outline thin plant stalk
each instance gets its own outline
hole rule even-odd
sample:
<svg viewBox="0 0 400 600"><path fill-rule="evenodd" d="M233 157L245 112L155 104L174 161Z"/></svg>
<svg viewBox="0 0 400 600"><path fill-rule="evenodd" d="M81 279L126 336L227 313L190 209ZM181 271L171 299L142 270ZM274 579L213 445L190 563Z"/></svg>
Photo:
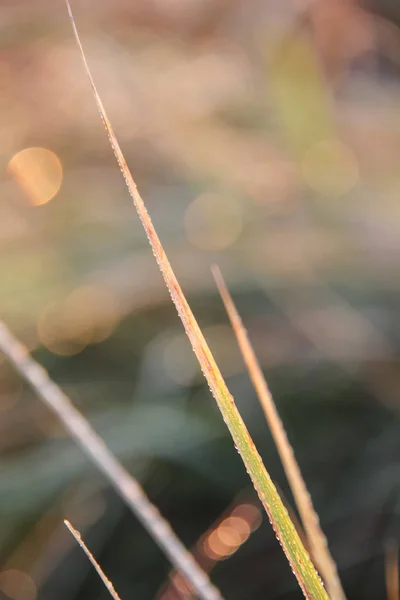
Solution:
<svg viewBox="0 0 400 600"><path fill-rule="evenodd" d="M113 600L121 600L112 583L107 577L89 549L86 545L81 536L80 532L74 528L68 520L64 520L64 523L78 544L84 552L91 563L97 572Z"/></svg>
<svg viewBox="0 0 400 600"><path fill-rule="evenodd" d="M296 503L307 537L311 554L325 582L331 600L344 600L345 598L335 563L329 551L326 538L320 526L318 516L303 478L292 447L289 441L283 424L280 418L271 393L240 316L227 287L220 269L214 265L212 271L217 286L239 346L244 361L260 402L280 457Z"/></svg>
<svg viewBox="0 0 400 600"><path fill-rule="evenodd" d="M72 27L100 114L104 124L113 150L129 191L150 243L155 257L171 296L207 382L233 438L234 443L243 461L278 538L305 597L312 599L328 599L327 594L322 582L292 523L275 487L250 436L204 337L188 304L163 248L143 201L128 167L91 75L73 17L69 1L65 0Z"/></svg>
<svg viewBox="0 0 400 600"><path fill-rule="evenodd" d="M174 565L188 580L201 600L223 600L219 590L213 586L209 578L196 562L193 557L176 535L167 521L163 518L158 510L149 500L139 483L122 465L109 450L102 439L95 431L88 421L76 408L68 397L50 378L48 374L30 355L26 347L22 345L2 322L0 322L0 348L23 378L58 418L71 436L105 476Z"/></svg>

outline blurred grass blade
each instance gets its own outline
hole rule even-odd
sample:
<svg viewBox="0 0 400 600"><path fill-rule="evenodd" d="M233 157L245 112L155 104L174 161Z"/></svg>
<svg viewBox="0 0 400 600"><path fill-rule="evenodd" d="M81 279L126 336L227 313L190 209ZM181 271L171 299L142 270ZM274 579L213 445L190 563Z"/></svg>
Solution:
<svg viewBox="0 0 400 600"><path fill-rule="evenodd" d="M271 523L287 557L293 572L297 578L305 597L315 599L326 599L327 595L323 585L294 527L270 477L266 470L215 361L182 291L166 255L127 165L92 78L78 34L68 0L66 0L69 15L75 36L92 89L112 147L137 211L144 227L158 264L199 363L233 438L236 447L239 452L261 500L269 516Z"/></svg>
<svg viewBox="0 0 400 600"><path fill-rule="evenodd" d="M319 524L319 518L314 508L294 454L261 368L235 305L226 285L221 272L217 266L213 266L212 270L214 278L235 334L246 366L264 412L277 448L288 480L306 533L312 556L325 582L331 600L343 600L345 596L340 582L335 563L329 552L326 538Z"/></svg>
<svg viewBox="0 0 400 600"><path fill-rule="evenodd" d="M289 34L284 33L279 36L273 44L269 43L269 47L266 53L270 86L269 92L274 96L276 110L279 114L292 149L297 156L302 159L306 151L315 144L324 140L336 139L336 135L330 98L320 68L316 51L307 33L298 28Z"/></svg>
<svg viewBox="0 0 400 600"><path fill-rule="evenodd" d="M387 600L399 600L400 595L399 590L399 547L397 541L393 541L386 547L385 560L385 571L387 595Z"/></svg>
<svg viewBox="0 0 400 600"><path fill-rule="evenodd" d="M68 520L65 520L64 523L79 545L82 549L102 580L106 588L109 592L113 600L121 600L120 596L117 593L111 581L107 577L98 563L82 539L81 534L72 526Z"/></svg>
<svg viewBox="0 0 400 600"><path fill-rule="evenodd" d="M91 459L114 487L178 570L182 572L191 584L199 597L204 600L221 600L220 592L212 585L207 575L198 565L190 553L177 537L166 520L161 516L158 510L149 500L138 482L115 458L84 416L77 410L70 400L56 384L50 379L48 374L30 355L28 351L12 334L4 324L0 322L0 348L23 378L46 404L57 416L71 436Z"/></svg>

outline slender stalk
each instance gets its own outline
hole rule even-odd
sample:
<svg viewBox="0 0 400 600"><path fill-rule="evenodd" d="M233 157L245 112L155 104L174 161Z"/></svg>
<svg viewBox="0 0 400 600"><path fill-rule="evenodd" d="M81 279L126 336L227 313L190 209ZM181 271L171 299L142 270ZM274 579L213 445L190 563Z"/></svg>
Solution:
<svg viewBox="0 0 400 600"><path fill-rule="evenodd" d="M101 567L92 554L88 548L83 540L79 531L74 528L68 520L64 520L64 523L79 545L82 549L93 566L113 599L114 600L121 600L112 583L107 577L103 571Z"/></svg>
<svg viewBox="0 0 400 600"><path fill-rule="evenodd" d="M77 409L63 391L50 378L48 374L30 355L27 350L15 337L1 321L0 323L0 349L8 358L22 377L60 420L71 436L110 482L178 570L182 572L202 600L222 600L221 594L212 584L206 574L200 567L173 531L170 525L161 515L158 510L149 500L138 482L111 453L101 438L86 419Z"/></svg>
<svg viewBox="0 0 400 600"><path fill-rule="evenodd" d="M153 252L171 296L207 382L233 438L234 443L239 452L261 500L269 516L272 525L286 555L292 569L306 598L324 599L328 597L323 585L296 531L250 436L202 333L181 289L130 172L97 90L86 60L68 0L66 0L67 7L72 27L100 114L108 134L109 139L127 186L152 248Z"/></svg>
<svg viewBox="0 0 400 600"><path fill-rule="evenodd" d="M224 280L221 272L217 266L212 266L212 272L233 329L245 363L271 431L275 444L277 448L288 480L306 533L312 556L325 582L331 600L344 600L345 598L335 563L329 551L326 538L319 524L319 519L297 462L291 445L262 371L239 314Z"/></svg>

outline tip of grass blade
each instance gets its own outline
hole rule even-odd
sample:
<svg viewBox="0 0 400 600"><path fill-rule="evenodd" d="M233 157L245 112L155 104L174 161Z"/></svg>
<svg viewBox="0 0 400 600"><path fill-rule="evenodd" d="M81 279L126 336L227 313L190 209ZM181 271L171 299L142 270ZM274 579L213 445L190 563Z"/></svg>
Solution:
<svg viewBox="0 0 400 600"><path fill-rule="evenodd" d="M208 384L215 398L237 448L273 526L293 571L306 598L326 600L327 594L311 560L303 546L283 504L240 415L212 354L182 291L131 174L128 168L122 152L96 88L83 52L68 0L66 0L69 14L75 36L100 114L108 134L109 139L127 186L152 248L153 252L178 313Z"/></svg>
<svg viewBox="0 0 400 600"><path fill-rule="evenodd" d="M237 340L244 361L262 407L280 457L296 503L306 533L312 556L326 584L331 600L344 600L345 596L338 575L336 565L329 551L326 538L319 524L319 518L313 506L311 499L282 422L277 411L272 395L269 389L263 373L238 311L234 303L219 267L213 264L211 270Z"/></svg>
<svg viewBox="0 0 400 600"><path fill-rule="evenodd" d="M103 583L113 599L114 600L121 600L112 583L107 577L93 555L88 548L83 540L79 531L74 528L68 520L64 520L65 525L73 536L78 544L82 549L93 566L97 572Z"/></svg>

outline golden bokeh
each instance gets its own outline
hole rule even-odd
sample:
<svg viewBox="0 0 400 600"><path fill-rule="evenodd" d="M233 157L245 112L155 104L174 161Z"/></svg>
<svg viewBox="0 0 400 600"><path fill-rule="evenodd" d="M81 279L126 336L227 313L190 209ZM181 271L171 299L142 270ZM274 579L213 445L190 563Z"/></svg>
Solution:
<svg viewBox="0 0 400 600"><path fill-rule="evenodd" d="M119 312L117 300L112 294L103 287L92 285L85 285L74 290L66 300L64 304L64 320L65 334L72 338L85 340L88 343L100 343L109 337L114 329L119 319Z"/></svg>
<svg viewBox="0 0 400 600"><path fill-rule="evenodd" d="M110 336L119 319L119 312L116 299L106 290L98 286L87 285L77 288L63 301L50 303L45 309L38 320L37 331L41 343L54 353L64 356L74 355L80 352L90 344L102 342Z"/></svg>
<svg viewBox="0 0 400 600"><path fill-rule="evenodd" d="M343 143L333 139L334 140L324 140L313 145L304 155L301 167L304 180L310 187L320 194L328 197L335 198L339 197L349 192L357 183L359 179L359 169L357 160L351 149Z"/></svg>
<svg viewBox="0 0 400 600"><path fill-rule="evenodd" d="M211 251L217 251L225 249L231 245L237 240L241 233L243 228L243 209L241 204L236 198L228 198L222 195L209 193L201 195L194 200L188 207L185 214L185 223L186 235L191 243L202 250Z"/></svg>
<svg viewBox="0 0 400 600"><path fill-rule="evenodd" d="M68 356L76 354L80 352L87 346L88 340L81 339L72 339L66 331L63 313L63 305L60 303L52 302L47 306L38 319L37 327L37 331L40 342L53 353L62 356Z"/></svg>
<svg viewBox="0 0 400 600"><path fill-rule="evenodd" d="M250 534L251 530L249 523L243 518L235 516L230 516L223 521L217 530L220 540L228 546L235 548L237 547L246 541Z"/></svg>
<svg viewBox="0 0 400 600"><path fill-rule="evenodd" d="M236 516L229 516L221 522L219 526L210 533L203 546L204 551L207 556L215 560L221 560L236 552L241 545L247 540L252 530L251 526L244 518Z"/></svg>
<svg viewBox="0 0 400 600"><path fill-rule="evenodd" d="M239 504L232 512L232 516L240 517L246 521L250 525L252 532L259 527L262 521L262 514L259 508L254 505L250 504Z"/></svg>
<svg viewBox="0 0 400 600"><path fill-rule="evenodd" d="M36 586L33 580L28 574L16 569L8 569L0 573L0 590L9 598L13 600L35 600L37 595Z"/></svg>
<svg viewBox="0 0 400 600"><path fill-rule="evenodd" d="M229 556L234 553L235 549L227 545L220 539L218 535L217 530L214 530L207 539L204 545L204 553L210 558L214 560L221 560Z"/></svg>
<svg viewBox="0 0 400 600"><path fill-rule="evenodd" d="M31 147L23 150L14 155L8 165L8 169L13 178L24 191L30 203L34 206L39 206L48 202L56 195L60 188L62 181L62 165L60 160L56 154L49 149L38 147Z"/></svg>

